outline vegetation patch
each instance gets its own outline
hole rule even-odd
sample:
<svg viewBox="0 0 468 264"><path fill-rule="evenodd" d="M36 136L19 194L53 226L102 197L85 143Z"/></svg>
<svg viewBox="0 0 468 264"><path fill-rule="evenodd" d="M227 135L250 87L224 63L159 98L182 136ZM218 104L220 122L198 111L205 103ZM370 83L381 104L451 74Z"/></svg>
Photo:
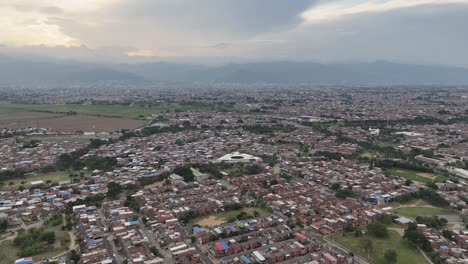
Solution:
<svg viewBox="0 0 468 264"><path fill-rule="evenodd" d="M387 264L385 257L389 250L395 250L397 253L396 260L396 264L416 263L428 263L415 246L403 239L401 237L396 231L390 230L388 232L388 236L384 238L375 237L368 234L357 236L353 233L349 233L342 235L335 235L332 239L350 250L354 253L370 260L371 263L382 264Z"/></svg>

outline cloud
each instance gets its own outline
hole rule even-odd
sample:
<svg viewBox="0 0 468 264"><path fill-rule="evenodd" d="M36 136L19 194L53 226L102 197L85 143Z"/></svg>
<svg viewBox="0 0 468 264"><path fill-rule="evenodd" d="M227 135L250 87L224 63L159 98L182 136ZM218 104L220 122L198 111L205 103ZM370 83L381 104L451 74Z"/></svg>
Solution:
<svg viewBox="0 0 468 264"><path fill-rule="evenodd" d="M154 57L155 55L153 51L148 49L144 49L142 50L138 50L127 52L127 55L131 57Z"/></svg>
<svg viewBox="0 0 468 264"><path fill-rule="evenodd" d="M94 61L147 61L160 59L175 60L198 58L202 61L264 60L263 59L336 61L384 59L398 61L468 65L468 59L463 55L468 53L468 34L464 34L468 20L468 0L254 0L138 0L83 0L75 1L61 0L17 0L13 1L0 1L0 42L8 45L6 49L17 54L21 52L29 54Z"/></svg>
<svg viewBox="0 0 468 264"><path fill-rule="evenodd" d="M358 2L348 1L333 2L330 4L322 4L311 8L301 13L301 17L305 23L319 23L341 18L346 16L370 13L386 12L397 9L410 8L426 5L437 5L460 4L468 4L468 0L391 0L383 1L369 0L367 1L362 1Z"/></svg>

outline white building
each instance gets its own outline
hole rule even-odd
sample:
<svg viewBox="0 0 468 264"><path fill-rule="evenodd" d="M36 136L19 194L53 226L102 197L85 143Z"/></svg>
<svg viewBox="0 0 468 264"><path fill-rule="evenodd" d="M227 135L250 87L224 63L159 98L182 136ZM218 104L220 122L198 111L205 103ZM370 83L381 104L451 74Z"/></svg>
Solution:
<svg viewBox="0 0 468 264"><path fill-rule="evenodd" d="M235 163L248 163L260 162L264 161L260 158L252 155L239 153L240 152L232 152L234 153L227 154L217 159L218 162Z"/></svg>

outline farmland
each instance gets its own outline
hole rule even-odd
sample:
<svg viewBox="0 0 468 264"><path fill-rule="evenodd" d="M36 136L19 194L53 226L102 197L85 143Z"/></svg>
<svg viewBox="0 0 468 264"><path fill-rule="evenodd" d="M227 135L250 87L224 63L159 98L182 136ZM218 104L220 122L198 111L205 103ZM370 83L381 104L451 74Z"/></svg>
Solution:
<svg viewBox="0 0 468 264"><path fill-rule="evenodd" d="M5 113L26 112L33 111L64 114L72 112L80 115L99 116L135 119L147 115L178 111L189 111L210 110L209 105L180 105L172 104L148 107L117 105L78 105L74 104L58 105L49 105L45 104L41 105L25 104L0 103L0 114Z"/></svg>
<svg viewBox="0 0 468 264"><path fill-rule="evenodd" d="M110 132L117 131L124 128L129 129L137 128L142 126L146 123L142 120L138 120L123 118L105 117L95 116L74 115L70 116L62 116L51 118L45 118L43 119L39 118L33 121L18 123L13 123L2 127L13 128L26 128L31 127L48 128L54 131L61 132L74 133L78 131L89 132Z"/></svg>

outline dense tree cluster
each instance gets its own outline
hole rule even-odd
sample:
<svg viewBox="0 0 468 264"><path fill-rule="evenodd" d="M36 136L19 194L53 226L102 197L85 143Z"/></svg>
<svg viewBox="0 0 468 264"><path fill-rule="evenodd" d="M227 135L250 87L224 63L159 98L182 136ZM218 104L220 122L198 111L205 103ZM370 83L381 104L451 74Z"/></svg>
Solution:
<svg viewBox="0 0 468 264"><path fill-rule="evenodd" d="M357 194L352 191L352 190L348 188L344 188L342 189L338 189L340 190L336 191L335 196L338 198L344 199L348 197L355 198L353 197L357 197Z"/></svg>
<svg viewBox="0 0 468 264"><path fill-rule="evenodd" d="M369 235L380 238L383 238L388 237L388 232L387 228L385 224L379 221L375 221L367 226L367 230Z"/></svg>
<svg viewBox="0 0 468 264"><path fill-rule="evenodd" d="M39 229L35 228L31 228L26 231L20 230L17 235L13 242L14 246L20 249L18 256L21 257L35 255L44 251L51 247L55 242L56 238L55 236L55 232L51 231L47 231L42 228Z"/></svg>
<svg viewBox="0 0 468 264"><path fill-rule="evenodd" d="M404 194L392 199L392 201L397 202L403 203L408 202L414 199L422 199L434 206L445 207L449 206L451 204L436 192L434 190L421 188L417 191Z"/></svg>
<svg viewBox="0 0 468 264"><path fill-rule="evenodd" d="M184 181L189 182L191 182L195 180L195 176L190 168L190 166L177 166L172 172L184 178Z"/></svg>
<svg viewBox="0 0 468 264"><path fill-rule="evenodd" d="M410 170L425 172L430 173L434 172L433 169L420 165L416 163L405 162L401 162L392 160L376 160L374 165L377 167L386 168L398 168Z"/></svg>

